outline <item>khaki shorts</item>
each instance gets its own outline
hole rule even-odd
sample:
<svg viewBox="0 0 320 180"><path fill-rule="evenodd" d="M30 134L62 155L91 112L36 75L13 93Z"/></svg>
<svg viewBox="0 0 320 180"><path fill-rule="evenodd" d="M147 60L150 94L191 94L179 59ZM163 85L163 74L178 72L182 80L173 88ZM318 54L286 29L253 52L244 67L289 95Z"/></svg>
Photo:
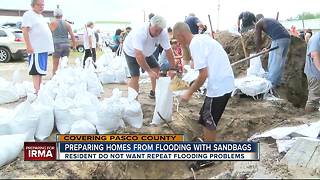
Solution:
<svg viewBox="0 0 320 180"><path fill-rule="evenodd" d="M320 106L320 102L319 104L320 98L320 80L318 80L314 78L308 78L308 99L306 105L309 106L316 108L319 108Z"/></svg>
<svg viewBox="0 0 320 180"><path fill-rule="evenodd" d="M182 49L183 47L183 57L184 65L186 65L190 63L191 59L191 55L190 50L188 46L187 47L183 46Z"/></svg>

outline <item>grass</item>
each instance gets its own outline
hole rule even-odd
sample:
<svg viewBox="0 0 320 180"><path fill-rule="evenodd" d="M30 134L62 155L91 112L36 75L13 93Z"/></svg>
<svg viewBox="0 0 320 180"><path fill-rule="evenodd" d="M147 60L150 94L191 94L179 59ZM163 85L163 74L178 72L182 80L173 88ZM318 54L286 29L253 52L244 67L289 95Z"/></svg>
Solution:
<svg viewBox="0 0 320 180"><path fill-rule="evenodd" d="M73 51L71 50L70 52L69 59L76 59L78 56L78 58L82 58L84 53L81 53L77 51ZM96 52L97 60L103 53L103 52L99 50L97 50Z"/></svg>

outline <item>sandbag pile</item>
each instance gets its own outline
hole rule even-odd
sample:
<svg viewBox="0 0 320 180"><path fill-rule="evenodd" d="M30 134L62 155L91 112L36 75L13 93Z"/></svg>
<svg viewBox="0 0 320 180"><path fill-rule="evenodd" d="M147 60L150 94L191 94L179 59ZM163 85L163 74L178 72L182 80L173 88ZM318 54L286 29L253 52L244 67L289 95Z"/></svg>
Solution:
<svg viewBox="0 0 320 180"><path fill-rule="evenodd" d="M102 84L117 83L126 83L127 81L127 77L129 77L129 71L127 65L126 60L124 56L120 56L112 57L110 54L106 53L100 57L97 61L96 66L97 64L97 70L96 70L98 77Z"/></svg>
<svg viewBox="0 0 320 180"><path fill-rule="evenodd" d="M266 79L267 75L262 66L260 56L254 58L250 60L250 66L247 70L247 76L235 79L235 85L236 89L234 90L233 95L240 92L248 96L252 96L254 98L258 95L264 95L268 93L269 93L272 88L272 83L268 80Z"/></svg>
<svg viewBox="0 0 320 180"><path fill-rule="evenodd" d="M17 69L13 74L12 79L12 81L8 81L5 79L0 77L0 105L2 104L11 103L17 101L21 98L23 98L27 96L27 93L32 93L33 91L33 86L31 82L26 81L22 81L22 80L19 69L18 71Z"/></svg>
<svg viewBox="0 0 320 180"><path fill-rule="evenodd" d="M109 98L107 98L101 102L97 113L98 115L98 120L96 126L99 134L109 133L120 128L125 126L125 122L126 123L135 128L141 128L143 123L143 115L141 106L139 102L135 100L138 94L135 90L129 87L128 90L128 97L122 97L122 92L118 89L114 89L112 93L113 95Z"/></svg>
<svg viewBox="0 0 320 180"><path fill-rule="evenodd" d="M10 162L16 158L22 150L24 141L44 140L50 136L55 125L60 134L65 134L69 133L74 134L102 134L109 133L125 126L125 122L135 128L141 128L143 123L143 115L140 103L135 100L138 94L136 91L130 88L128 90L128 97L122 97L122 92L118 89L113 89L113 95L109 98L99 101L98 97L103 93L103 88L95 72L95 68L89 67L82 70L81 63L76 63L77 67L68 67L68 59L63 59L55 76L49 81L44 84L42 84L37 96L32 92L23 91L28 98L14 109L0 108L0 141L2 139L0 155L0 167ZM0 78L0 87L10 87L15 91L8 100L2 102L12 102L20 97L16 91L15 84ZM17 73L14 79L18 79ZM26 84L26 82L22 82L21 85Z"/></svg>

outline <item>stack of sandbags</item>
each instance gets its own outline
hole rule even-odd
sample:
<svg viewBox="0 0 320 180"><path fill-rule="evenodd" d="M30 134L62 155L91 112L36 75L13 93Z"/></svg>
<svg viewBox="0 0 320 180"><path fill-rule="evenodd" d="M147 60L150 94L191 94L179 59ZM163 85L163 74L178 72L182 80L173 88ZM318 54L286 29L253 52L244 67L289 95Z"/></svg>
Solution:
<svg viewBox="0 0 320 180"><path fill-rule="evenodd" d="M39 120L40 112L33 108L33 107L29 101L25 101L25 102L20 103L17 107L8 114L0 119L0 135L22 134L26 134L28 140L34 140L34 136L36 132Z"/></svg>
<svg viewBox="0 0 320 180"><path fill-rule="evenodd" d="M127 82L127 78L129 75L129 71L127 65L126 60L124 56L117 56L111 59L105 57L100 60L103 63L98 63L99 61L98 59L97 71L96 71L100 80L102 84L117 83L125 83Z"/></svg>

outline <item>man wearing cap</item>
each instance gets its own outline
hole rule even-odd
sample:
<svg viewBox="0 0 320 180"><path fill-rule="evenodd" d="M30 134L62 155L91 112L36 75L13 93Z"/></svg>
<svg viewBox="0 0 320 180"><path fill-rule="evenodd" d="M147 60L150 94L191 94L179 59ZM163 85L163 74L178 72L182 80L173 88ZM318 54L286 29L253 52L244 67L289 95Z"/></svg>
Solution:
<svg viewBox="0 0 320 180"><path fill-rule="evenodd" d="M124 42L123 48L125 56L131 76L131 78L129 81L129 86L139 92L139 85L140 67L147 72L151 80L152 86L149 96L151 98L155 98L155 92L156 80L159 76L160 67L153 54L159 44L163 47L170 64L170 68L174 68L175 64L172 50L170 46L168 34L166 30L166 23L163 17L156 15L149 20L151 21L139 28L134 29L133 31L129 33ZM173 76L174 72L170 70L168 75Z"/></svg>
<svg viewBox="0 0 320 180"><path fill-rule="evenodd" d="M43 12L44 8L44 0L32 0L31 5L32 9L25 12L22 18L22 30L24 38L26 44L26 48L28 55L28 59L29 65L28 67L29 75L32 75L33 83L35 91L34 93L37 95L40 88L41 81L43 76L47 74L47 68L48 54L53 52L54 48L52 35L49 27L47 23L41 13Z"/></svg>
<svg viewBox="0 0 320 180"><path fill-rule="evenodd" d="M68 37L69 33L72 41L72 48L75 49L76 45L75 37L74 35L70 24L64 20L62 20L62 16L63 16L62 10L58 8L54 12L54 14L55 20L50 23L50 28L52 32L54 45L53 62L53 74L54 76L56 72L58 67L60 58L64 57L65 56L69 56L70 49L70 45Z"/></svg>

